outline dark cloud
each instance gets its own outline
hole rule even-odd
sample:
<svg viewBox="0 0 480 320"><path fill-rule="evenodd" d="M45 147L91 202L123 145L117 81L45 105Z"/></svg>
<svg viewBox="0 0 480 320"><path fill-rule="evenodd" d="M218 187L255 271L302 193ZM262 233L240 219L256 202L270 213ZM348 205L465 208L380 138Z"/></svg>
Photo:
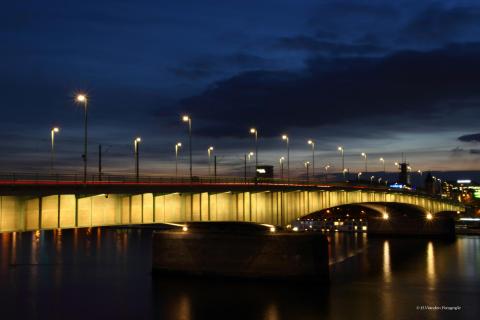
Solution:
<svg viewBox="0 0 480 320"><path fill-rule="evenodd" d="M478 134L471 134L465 135L458 137L458 140L464 142L480 142L480 133L476 133Z"/></svg>
<svg viewBox="0 0 480 320"><path fill-rule="evenodd" d="M278 39L273 47L279 49L309 51L318 54L324 54L337 56L348 55L362 55L375 53L378 54L386 51L386 48L370 43L347 43L328 41L320 40L312 37L301 35L290 37L282 37Z"/></svg>
<svg viewBox="0 0 480 320"><path fill-rule="evenodd" d="M340 36L335 32L331 31L322 29L318 29L315 33L315 37L319 39L324 39L331 40L336 39Z"/></svg>
<svg viewBox="0 0 480 320"><path fill-rule="evenodd" d="M271 63L271 61L256 55L240 52L229 55L221 56L207 56L199 57L191 61L187 62L175 67L169 68L169 71L176 75L178 77L190 80L196 80L206 78L210 78L214 76L225 75L226 71L230 72L248 69L268 67Z"/></svg>
<svg viewBox="0 0 480 320"><path fill-rule="evenodd" d="M476 6L460 6L448 7L437 3L430 6L421 12L409 22L402 32L402 38L417 41L425 41L429 43L436 41L454 40L458 41L464 38L473 36L477 39L480 28L478 22L480 19L480 7Z"/></svg>
<svg viewBox="0 0 480 320"><path fill-rule="evenodd" d="M369 24L373 23L374 21L387 20L393 21L391 20L398 18L399 10L393 6L382 3L361 3L354 1L334 1L330 2L327 2L319 6L317 10L308 21L308 25L315 27L321 26L324 27L333 25L347 27Z"/></svg>
<svg viewBox="0 0 480 320"><path fill-rule="evenodd" d="M443 49L426 52L406 51L379 58L339 58L333 59L317 58L309 61L306 70L299 72L263 71L245 72L226 80L217 82L202 94L183 100L182 107L207 122L221 122L229 133L244 134L244 128L254 123L262 127L267 134L278 134L278 130L296 127L312 127L343 123L367 126L365 122L372 118L376 122L386 121L394 126L389 130L397 128L396 123L402 124L408 122L412 126L421 128L422 123L429 123L440 118L452 119L450 113L459 111L464 106L463 101L473 101L480 98L478 91L480 83L480 51L477 45L451 45ZM215 134L206 129L203 134Z"/></svg>

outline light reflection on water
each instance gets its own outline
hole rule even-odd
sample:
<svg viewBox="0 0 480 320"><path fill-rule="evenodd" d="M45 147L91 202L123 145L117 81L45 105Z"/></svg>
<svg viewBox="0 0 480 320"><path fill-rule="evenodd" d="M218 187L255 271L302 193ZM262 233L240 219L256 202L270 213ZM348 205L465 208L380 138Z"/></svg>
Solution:
<svg viewBox="0 0 480 320"><path fill-rule="evenodd" d="M390 253L390 249L388 240L385 240L383 244L383 274L384 280L387 284L391 282L391 270Z"/></svg>
<svg viewBox="0 0 480 320"><path fill-rule="evenodd" d="M436 280L435 271L435 265L434 246L432 242L433 241L429 241L427 247L426 262L427 278L430 289L435 287L435 278Z"/></svg>
<svg viewBox="0 0 480 320"><path fill-rule="evenodd" d="M439 317L435 314L417 313L416 305L461 305L463 309L457 318L474 316L480 310L476 300L480 293L480 237L459 237L454 241L390 238L371 238L364 234L352 234L334 233L329 236L331 282L329 286L312 284L307 281L295 284L282 281L275 283L169 277L151 276L151 231L90 228L86 229L39 231L24 233L4 233L0 235L0 309L1 315L22 318L80 319L93 317L90 310L95 310L95 318L130 318L191 319L269 319L364 318L405 319Z"/></svg>

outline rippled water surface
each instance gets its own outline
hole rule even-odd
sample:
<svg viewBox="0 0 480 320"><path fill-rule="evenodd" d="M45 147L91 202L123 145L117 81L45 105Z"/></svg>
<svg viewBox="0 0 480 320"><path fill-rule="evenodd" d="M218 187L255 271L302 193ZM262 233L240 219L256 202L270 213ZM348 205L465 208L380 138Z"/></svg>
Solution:
<svg viewBox="0 0 480 320"><path fill-rule="evenodd" d="M329 234L330 250L331 284L328 286L305 282L300 284L284 283L260 283L252 281L202 280L156 277L151 276L151 230L85 229L0 234L0 318L57 319L141 319L145 318L168 319L371 319L474 319L480 314L480 237L460 236L452 241L394 238L370 238L365 235Z"/></svg>

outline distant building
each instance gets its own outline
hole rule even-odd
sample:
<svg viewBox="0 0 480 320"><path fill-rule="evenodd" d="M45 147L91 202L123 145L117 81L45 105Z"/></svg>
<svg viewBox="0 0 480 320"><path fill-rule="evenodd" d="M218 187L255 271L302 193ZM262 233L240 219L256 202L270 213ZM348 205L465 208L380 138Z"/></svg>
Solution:
<svg viewBox="0 0 480 320"><path fill-rule="evenodd" d="M410 178L409 170L409 166L408 163L404 162L403 162L399 164L400 170L399 179L399 183L407 186L411 185Z"/></svg>
<svg viewBox="0 0 480 320"><path fill-rule="evenodd" d="M436 189L436 185L435 180L429 171L425 179L425 186L424 184L425 190L426 192L433 195L437 193Z"/></svg>

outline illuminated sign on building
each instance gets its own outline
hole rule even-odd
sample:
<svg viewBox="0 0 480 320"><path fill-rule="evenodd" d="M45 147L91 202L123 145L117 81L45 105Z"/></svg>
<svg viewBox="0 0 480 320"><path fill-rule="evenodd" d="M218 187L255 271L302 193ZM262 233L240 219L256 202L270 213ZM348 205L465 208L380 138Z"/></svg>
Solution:
<svg viewBox="0 0 480 320"><path fill-rule="evenodd" d="M471 187L469 188L473 190L473 194L474 198L479 199L480 199L480 187L478 186L474 186L476 187Z"/></svg>

